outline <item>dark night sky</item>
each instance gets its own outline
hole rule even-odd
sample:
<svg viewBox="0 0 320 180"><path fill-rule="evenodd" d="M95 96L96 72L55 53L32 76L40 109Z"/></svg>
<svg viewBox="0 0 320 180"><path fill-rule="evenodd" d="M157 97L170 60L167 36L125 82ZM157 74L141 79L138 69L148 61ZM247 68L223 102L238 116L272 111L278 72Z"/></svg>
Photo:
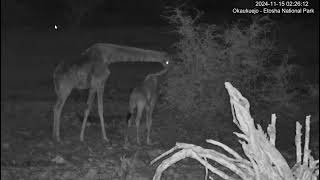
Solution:
<svg viewBox="0 0 320 180"><path fill-rule="evenodd" d="M204 13L203 19L214 22L223 21L232 17L231 9L235 7L254 7L254 1L240 0L193 0L186 1L156 0L86 0L9 0L1 0L2 16L1 21L7 25L20 24L24 25L53 23L68 24L74 16L70 15L77 10L75 7L79 6L79 2L90 2L99 1L99 6L93 7L90 13L86 13L84 18L82 18L82 26L118 24L134 23L139 24L163 24L164 22L160 15L163 14L165 6L170 6L184 3L185 1L188 7L195 7L205 12ZM309 4L314 8L318 8L318 0L309 0Z"/></svg>

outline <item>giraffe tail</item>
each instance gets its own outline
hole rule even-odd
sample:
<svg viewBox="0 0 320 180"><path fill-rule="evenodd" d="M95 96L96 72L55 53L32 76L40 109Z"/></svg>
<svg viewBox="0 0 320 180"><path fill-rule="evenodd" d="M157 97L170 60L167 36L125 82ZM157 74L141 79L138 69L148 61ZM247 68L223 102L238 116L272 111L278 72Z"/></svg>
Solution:
<svg viewBox="0 0 320 180"><path fill-rule="evenodd" d="M64 62L57 64L54 70L53 75L53 80L55 92L58 94L60 88L60 84L59 81L60 75L62 71L62 69Z"/></svg>

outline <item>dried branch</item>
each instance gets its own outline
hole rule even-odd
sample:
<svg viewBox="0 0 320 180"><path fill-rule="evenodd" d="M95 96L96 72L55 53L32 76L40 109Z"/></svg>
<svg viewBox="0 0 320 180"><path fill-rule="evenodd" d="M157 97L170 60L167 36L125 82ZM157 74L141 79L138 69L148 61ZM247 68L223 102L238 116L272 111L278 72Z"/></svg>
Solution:
<svg viewBox="0 0 320 180"><path fill-rule="evenodd" d="M296 160L297 162L295 163L301 164L301 156L302 158L301 149L301 129L302 127L300 123L298 122L296 122L296 134L295 138L296 152Z"/></svg>
<svg viewBox="0 0 320 180"><path fill-rule="evenodd" d="M155 163L157 161L165 156L168 156L166 155L170 154L176 150L178 149L180 149L176 146L172 148L159 156L150 162L151 165Z"/></svg>
<svg viewBox="0 0 320 180"><path fill-rule="evenodd" d="M270 123L267 129L268 135L270 139L270 143L275 146L276 136L276 125L275 127L276 121L276 116L277 115L273 114L272 113L271 124Z"/></svg>
<svg viewBox="0 0 320 180"><path fill-rule="evenodd" d="M300 123L296 122L296 136L295 140L296 148L297 161L293 168L292 167L292 172L296 180L316 180L319 175L319 160L314 160L314 159L311 154L309 148L310 119L310 115L306 117L305 126L306 124L305 130L305 143L304 148L303 161L302 162L301 145L301 127Z"/></svg>
<svg viewBox="0 0 320 180"><path fill-rule="evenodd" d="M237 152L233 150L229 147L228 146L221 143L217 141L210 139L206 140L206 142L207 142L214 145L218 146L222 148L234 157L239 160L244 160Z"/></svg>
<svg viewBox="0 0 320 180"><path fill-rule="evenodd" d="M195 159L205 166L206 174L205 178L208 178L208 170L224 179L233 179L233 178L208 163L207 159L212 160L231 170L234 174L238 175L241 179L249 180L253 179L262 180L295 180L312 180L317 178L319 174L319 160L314 160L310 153L309 146L310 115L306 117L306 128L303 164L301 164L301 125L297 122L296 133L297 163L291 171L286 161L280 153L275 147L276 133L275 122L276 124L276 117L273 113L271 123L268 127L268 138L264 133L260 125L256 128L249 111L250 105L247 99L242 96L240 92L229 83L226 81L225 86L229 93L232 112L234 112L234 121L238 126L242 133L234 133L241 139L239 141L246 156L249 160L241 157L238 153L222 143L210 139L206 141L225 150L231 157L225 155L212 149L205 149L199 146L183 143L176 143L176 146L161 155L151 162L151 164L168 155L177 150L180 150L161 162L157 169L153 178L155 180L159 180L163 171L164 171L173 164L187 157Z"/></svg>
<svg viewBox="0 0 320 180"><path fill-rule="evenodd" d="M160 180L162 173L165 170L173 164L179 161L188 157L190 157L197 160L198 161L207 168L213 173L214 173L225 179L229 179L231 180L235 179L231 177L211 165L206 161L201 158L194 150L195 146L191 146L189 147L181 150L177 152L170 157L163 161L158 167L153 178L153 180ZM179 146L177 142L176 148L177 147ZM184 144L187 145L188 147L188 144Z"/></svg>
<svg viewBox="0 0 320 180"><path fill-rule="evenodd" d="M305 123L306 127L305 130L306 128L305 133L305 138L304 149L303 164L308 164L309 157L310 153L309 148L309 141L310 137L309 139L310 129L310 118L311 116L310 115L306 117L306 121Z"/></svg>

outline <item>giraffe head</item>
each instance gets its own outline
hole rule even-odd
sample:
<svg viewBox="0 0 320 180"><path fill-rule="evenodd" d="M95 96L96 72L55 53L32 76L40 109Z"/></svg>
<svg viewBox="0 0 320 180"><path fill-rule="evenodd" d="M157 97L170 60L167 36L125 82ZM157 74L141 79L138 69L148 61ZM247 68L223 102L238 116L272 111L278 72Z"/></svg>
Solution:
<svg viewBox="0 0 320 180"><path fill-rule="evenodd" d="M170 57L168 53L164 53L162 61L162 65L165 67L169 66L171 57Z"/></svg>

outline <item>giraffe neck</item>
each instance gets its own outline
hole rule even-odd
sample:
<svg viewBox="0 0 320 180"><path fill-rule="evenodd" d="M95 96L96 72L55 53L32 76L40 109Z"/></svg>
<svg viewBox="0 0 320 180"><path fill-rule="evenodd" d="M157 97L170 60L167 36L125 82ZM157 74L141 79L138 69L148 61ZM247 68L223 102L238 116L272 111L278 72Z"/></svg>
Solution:
<svg viewBox="0 0 320 180"><path fill-rule="evenodd" d="M164 69L156 73L148 74L145 79L146 80L154 77L155 78L156 78L164 74L168 71L168 68L164 68Z"/></svg>
<svg viewBox="0 0 320 180"><path fill-rule="evenodd" d="M163 63L164 60L167 53L159 51L149 50L138 48L133 47L116 45L112 44L108 44L98 43L99 44L95 44L89 48L84 52L88 54L92 57L97 59L101 59L104 63L109 63L107 64L118 62L156 62Z"/></svg>

